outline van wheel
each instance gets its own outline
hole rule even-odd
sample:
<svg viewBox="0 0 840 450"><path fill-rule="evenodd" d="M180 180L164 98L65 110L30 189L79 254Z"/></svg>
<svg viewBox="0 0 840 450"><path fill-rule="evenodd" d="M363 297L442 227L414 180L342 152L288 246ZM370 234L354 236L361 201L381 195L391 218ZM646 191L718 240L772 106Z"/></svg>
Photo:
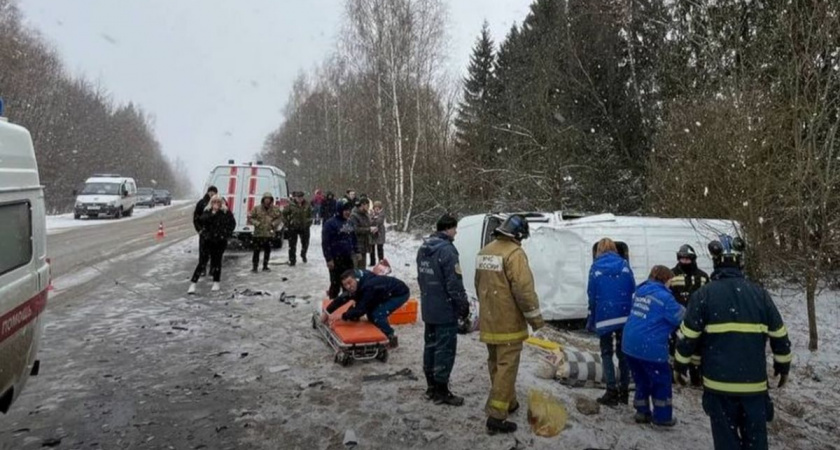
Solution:
<svg viewBox="0 0 840 450"><path fill-rule="evenodd" d="M121 206L117 211L114 216L115 219L121 219L123 214L123 211Z"/></svg>
<svg viewBox="0 0 840 450"><path fill-rule="evenodd" d="M131 217L133 214L134 207L132 206L124 215L127 217Z"/></svg>
<svg viewBox="0 0 840 450"><path fill-rule="evenodd" d="M81 216L80 214L74 214L74 220L80 220Z"/></svg>

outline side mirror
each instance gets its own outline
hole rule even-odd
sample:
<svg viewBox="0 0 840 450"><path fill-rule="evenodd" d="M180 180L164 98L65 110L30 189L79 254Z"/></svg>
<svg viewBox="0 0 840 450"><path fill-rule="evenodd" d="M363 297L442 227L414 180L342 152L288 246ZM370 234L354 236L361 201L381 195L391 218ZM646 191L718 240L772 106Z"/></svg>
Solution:
<svg viewBox="0 0 840 450"><path fill-rule="evenodd" d="M72 191L72 195L74 196L78 196L78 191L77 189L73 189Z"/></svg>
<svg viewBox="0 0 840 450"><path fill-rule="evenodd" d="M123 190L122 192L122 196L125 197L129 196L128 195L128 191L127 190Z"/></svg>

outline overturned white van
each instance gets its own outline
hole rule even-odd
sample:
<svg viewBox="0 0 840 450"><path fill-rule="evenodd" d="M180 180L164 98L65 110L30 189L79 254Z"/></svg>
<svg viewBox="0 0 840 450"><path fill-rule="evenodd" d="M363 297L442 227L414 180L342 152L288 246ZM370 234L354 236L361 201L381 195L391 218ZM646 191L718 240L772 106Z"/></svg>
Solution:
<svg viewBox="0 0 840 450"><path fill-rule="evenodd" d="M722 233L738 235L741 228L737 222L728 220L692 219L675 219L617 216L606 214L589 216L571 215L556 213L521 213L528 219L531 237L523 242L534 276L543 316L547 320L562 320L585 319L588 314L587 286L589 269L593 259L593 245L603 237L609 237L629 250L629 260L637 282L641 283L647 276L652 266L659 264L671 267L676 266L676 252L682 244L690 244L698 253L697 263L700 268L710 273L713 264L706 245ZM476 255L483 246L491 241L493 232L506 218L508 214L484 214L465 217L460 220L455 245L458 249L467 293L475 297L474 275Z"/></svg>

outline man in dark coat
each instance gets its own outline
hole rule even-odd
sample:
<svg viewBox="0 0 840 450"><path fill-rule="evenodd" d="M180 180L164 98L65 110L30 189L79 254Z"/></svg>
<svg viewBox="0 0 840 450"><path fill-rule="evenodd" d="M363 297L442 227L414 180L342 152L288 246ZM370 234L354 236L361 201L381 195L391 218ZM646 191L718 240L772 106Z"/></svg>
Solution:
<svg viewBox="0 0 840 450"><path fill-rule="evenodd" d="M675 300L687 309L691 295L710 281L708 274L698 268L696 261L696 253L692 246L685 244L679 248L677 255L678 265L672 269L674 276L670 281L669 285ZM701 361L701 355L697 354L691 356L692 363L689 369L690 381L692 386L697 387L702 387L702 379L700 371ZM673 357L675 353L677 336L676 332L672 335L669 345L670 355Z"/></svg>
<svg viewBox="0 0 840 450"><path fill-rule="evenodd" d="M346 199L340 199L337 203L335 215L324 224L322 231L322 250L329 270L331 283L328 292L329 298L333 299L337 297L341 290L341 274L350 269L354 269L353 258L356 247L356 234L352 223L348 220L353 207Z"/></svg>
<svg viewBox="0 0 840 450"><path fill-rule="evenodd" d="M409 289L405 283L396 278L388 276L379 276L365 270L355 270L351 269L344 272L340 277L345 294L332 301L325 310L329 315L350 300L354 300L356 304L342 315L342 320L350 321L358 320L364 315L388 337L390 348L398 348L398 340L394 330L389 323L388 318L392 313L408 301L410 294Z"/></svg>
<svg viewBox="0 0 840 450"><path fill-rule="evenodd" d="M310 234L310 230L313 220L313 215L311 207L304 197L304 193L300 191L293 192L292 201L283 212L289 243L289 266L296 266L296 261L297 243L299 238L301 243L301 258L303 263L307 263L307 253L309 246Z"/></svg>
<svg viewBox="0 0 840 450"><path fill-rule="evenodd" d="M353 224L356 233L357 247L354 256L354 265L356 269L364 270L367 258L367 254L370 252L376 227L372 226L371 219L369 215L370 200L366 198L361 198L350 216L350 220Z"/></svg>
<svg viewBox="0 0 840 450"><path fill-rule="evenodd" d="M438 404L461 406L464 401L463 397L455 396L449 389L449 379L455 360L459 319L464 320L469 316L469 304L462 277L458 252L453 243L457 230L457 220L448 214L441 217L436 224L437 231L424 241L417 254L418 282L421 293L421 310L425 328L425 344L423 365L427 384L426 396Z"/></svg>
<svg viewBox="0 0 840 450"><path fill-rule="evenodd" d="M193 219L194 228L199 235L199 261L204 261L202 272L198 275L205 276L206 274L207 263L209 260L209 255L205 248L205 240L203 239L201 234L202 226L200 219L208 205L212 197L218 193L218 189L214 186L210 185L208 188L204 196L197 202L194 210Z"/></svg>
<svg viewBox="0 0 840 450"><path fill-rule="evenodd" d="M334 216L336 212L336 199L334 193L330 191L328 191L322 205L321 218L322 216L322 224Z"/></svg>
<svg viewBox="0 0 840 450"><path fill-rule="evenodd" d="M680 329L682 335L677 345L675 370L681 381L685 379L692 356L701 348L704 392L702 401L703 409L710 418L715 450L744 449L766 450L768 446L767 425L773 418L773 406L769 396L766 362L766 348L768 340L773 354L774 376L780 377L778 387L782 387L787 381L792 357L790 340L781 316L769 293L761 287L747 280L742 273L745 244L741 238L724 235L708 245L715 266L711 282L692 295L687 312Z"/></svg>

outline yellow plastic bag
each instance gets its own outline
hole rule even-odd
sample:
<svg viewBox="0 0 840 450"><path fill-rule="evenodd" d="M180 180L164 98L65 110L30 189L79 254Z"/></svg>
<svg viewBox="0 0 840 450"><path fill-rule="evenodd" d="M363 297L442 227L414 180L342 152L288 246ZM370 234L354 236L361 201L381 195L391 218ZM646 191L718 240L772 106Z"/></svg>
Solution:
<svg viewBox="0 0 840 450"><path fill-rule="evenodd" d="M552 437L557 435L565 428L568 417L567 412L564 407L556 398L545 392L538 390L530 390L529 395L528 420L534 433L543 437Z"/></svg>

